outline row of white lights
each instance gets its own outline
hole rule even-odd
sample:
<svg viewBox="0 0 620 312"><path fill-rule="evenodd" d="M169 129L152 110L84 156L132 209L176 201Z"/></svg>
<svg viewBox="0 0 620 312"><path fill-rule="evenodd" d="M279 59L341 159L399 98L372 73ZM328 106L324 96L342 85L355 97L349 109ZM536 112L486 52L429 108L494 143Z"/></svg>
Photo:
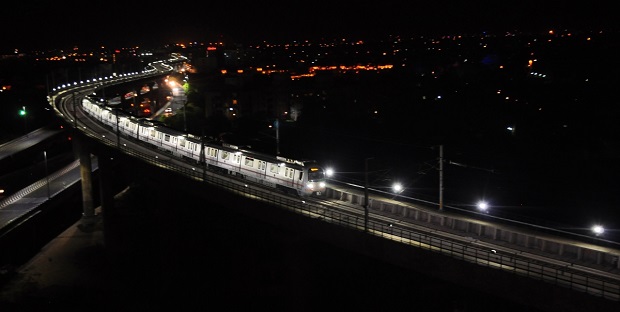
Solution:
<svg viewBox="0 0 620 312"><path fill-rule="evenodd" d="M591 228L592 233L596 236L600 236L604 234L605 230L604 226L599 224L595 224ZM485 201L479 201L476 206L478 210L484 213L489 213L489 204ZM396 193L401 193L404 189L400 183L394 183L392 186L392 190ZM327 177L333 176L334 172L332 168L327 168L325 173Z"/></svg>

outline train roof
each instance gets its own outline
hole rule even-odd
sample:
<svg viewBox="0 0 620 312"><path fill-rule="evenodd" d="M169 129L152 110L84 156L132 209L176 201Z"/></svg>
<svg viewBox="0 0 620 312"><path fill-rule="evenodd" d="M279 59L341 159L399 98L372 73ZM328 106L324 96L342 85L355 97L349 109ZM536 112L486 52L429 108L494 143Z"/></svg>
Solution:
<svg viewBox="0 0 620 312"><path fill-rule="evenodd" d="M225 148L231 151L240 151L246 155L273 163L281 162L299 166L304 167L319 164L314 160L298 160L284 157L276 155L269 154L248 149L244 146L238 146L230 144L224 143L209 143L210 146L215 145L220 147Z"/></svg>
<svg viewBox="0 0 620 312"><path fill-rule="evenodd" d="M267 161L273 163L280 163L280 162L303 167L318 165L317 161L307 159L301 160L293 159L281 156L264 153L253 150L248 146L240 146L211 140L209 141L204 141L204 145L220 149L225 149L231 152L240 151L244 154L251 157ZM194 135L185 133L167 126L163 123L159 121L146 118L137 118L130 116L143 126L154 127L156 131L178 137L182 137L186 140L201 144L203 142L201 137Z"/></svg>

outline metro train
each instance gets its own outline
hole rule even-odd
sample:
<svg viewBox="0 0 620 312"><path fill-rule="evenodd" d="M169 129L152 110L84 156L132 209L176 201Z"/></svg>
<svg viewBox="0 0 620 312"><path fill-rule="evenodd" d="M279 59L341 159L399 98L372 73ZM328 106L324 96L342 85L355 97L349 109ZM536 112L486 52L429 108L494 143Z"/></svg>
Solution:
<svg viewBox="0 0 620 312"><path fill-rule="evenodd" d="M198 137L175 130L155 121L144 118L137 118L121 111L110 108L87 97L82 100L83 110L91 116L120 134L124 137L143 142L190 162L200 165L205 165L210 169L218 173L232 175L289 193L303 197L315 195L320 195L325 192L326 184L325 170L315 160L297 160L261 153L242 147L224 143L214 142L204 142Z"/></svg>

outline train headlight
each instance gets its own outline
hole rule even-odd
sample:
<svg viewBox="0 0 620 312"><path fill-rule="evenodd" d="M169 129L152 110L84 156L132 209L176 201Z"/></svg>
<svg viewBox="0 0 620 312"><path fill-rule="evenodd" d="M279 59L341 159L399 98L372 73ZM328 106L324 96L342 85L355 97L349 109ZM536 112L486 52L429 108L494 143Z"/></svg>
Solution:
<svg viewBox="0 0 620 312"><path fill-rule="evenodd" d="M326 187L326 183L324 182L320 182L319 186L320 184L320 188L325 188Z"/></svg>
<svg viewBox="0 0 620 312"><path fill-rule="evenodd" d="M307 188L312 189L314 189L314 183L313 182L309 182L307 185Z"/></svg>

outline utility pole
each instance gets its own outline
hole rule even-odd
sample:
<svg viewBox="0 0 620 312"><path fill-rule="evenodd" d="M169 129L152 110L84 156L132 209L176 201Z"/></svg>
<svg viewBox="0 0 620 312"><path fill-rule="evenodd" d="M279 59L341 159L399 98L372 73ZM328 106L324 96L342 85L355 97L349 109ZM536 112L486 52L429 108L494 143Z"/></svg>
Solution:
<svg viewBox="0 0 620 312"><path fill-rule="evenodd" d="M443 157L443 145L440 145L439 148L439 210L443 212L443 190L444 192L443 183L443 162L444 164Z"/></svg>
<svg viewBox="0 0 620 312"><path fill-rule="evenodd" d="M276 155L280 155L279 138L279 120L280 119L276 118L275 123L274 121L276 132Z"/></svg>
<svg viewBox="0 0 620 312"><path fill-rule="evenodd" d="M200 157L200 161L202 164L202 174L203 182L206 182L206 170L207 166L206 161L206 157L204 149L204 141L205 139L204 134L204 130L203 133L201 136L201 140Z"/></svg>
<svg viewBox="0 0 620 312"><path fill-rule="evenodd" d="M440 145L439 148L439 210L442 211L444 206L443 199L444 188L443 185L443 176L444 158L443 145ZM492 169L483 168L470 166L452 161L448 161L447 164L455 165L467 168L472 168L487 171L494 174L494 170Z"/></svg>
<svg viewBox="0 0 620 312"><path fill-rule="evenodd" d="M115 108L116 118L116 128L117 144L117 148L120 148L120 138L119 121L119 116L118 112L119 108Z"/></svg>
<svg viewBox="0 0 620 312"><path fill-rule="evenodd" d="M369 187L368 182L368 161L374 158L375 157L370 157L365 159L365 173L364 204L364 231L367 232L368 230L368 224L369 214L368 203L369 199L368 188Z"/></svg>
<svg viewBox="0 0 620 312"><path fill-rule="evenodd" d="M47 156L46 151L43 152L44 156L45 172L47 188L47 190L48 199L50 199L51 195L50 196L50 191L49 176L48 171Z"/></svg>
<svg viewBox="0 0 620 312"><path fill-rule="evenodd" d="M77 128L77 117L76 106L76 102L75 91L73 91L72 94L73 105L74 121L74 128Z"/></svg>
<svg viewBox="0 0 620 312"><path fill-rule="evenodd" d="M187 100L184 100L183 105L183 115L184 127L184 131L187 135L187 129L186 112L186 108Z"/></svg>

